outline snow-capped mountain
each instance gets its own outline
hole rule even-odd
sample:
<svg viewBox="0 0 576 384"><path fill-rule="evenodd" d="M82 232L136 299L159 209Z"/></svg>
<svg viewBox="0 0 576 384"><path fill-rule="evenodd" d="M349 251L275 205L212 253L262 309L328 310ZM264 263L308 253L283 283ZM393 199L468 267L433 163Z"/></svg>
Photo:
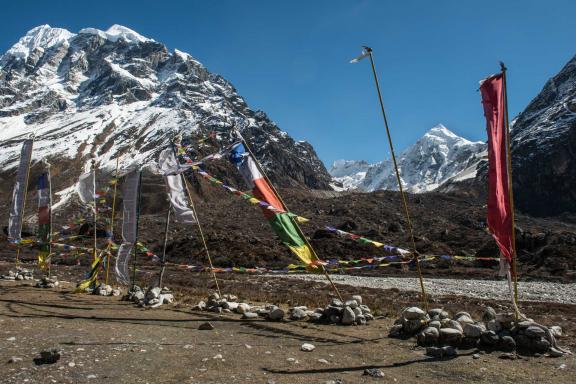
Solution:
<svg viewBox="0 0 576 384"><path fill-rule="evenodd" d="M441 124L431 129L414 144L402 152L397 158L403 185L409 192L418 193L432 191L448 180L456 176L472 178L476 176L475 167L479 157L485 148L485 144L481 142L472 142L455 134ZM364 161L350 161L340 160L335 162L329 172L339 186L345 189L356 189L369 192L382 189L389 190L398 190L397 180L391 159L374 164L369 164Z"/></svg>
<svg viewBox="0 0 576 384"><path fill-rule="evenodd" d="M194 138L211 137L201 147L208 153L217 150L223 140L227 139L232 125L239 127L275 181L284 186L304 186L327 189L330 177L311 145L303 141L295 141L277 127L263 112L251 110L232 85L219 75L211 73L189 54L176 50L169 52L166 46L122 26L115 25L105 31L92 28L83 29L76 33L44 25L32 29L0 58L0 173L13 172L18 160L21 140L31 134L35 134L34 161L46 158L60 165L59 176L75 179L90 156L97 156L98 167L112 167L117 157L121 155L121 167L136 161L142 163L153 160L177 133Z"/></svg>

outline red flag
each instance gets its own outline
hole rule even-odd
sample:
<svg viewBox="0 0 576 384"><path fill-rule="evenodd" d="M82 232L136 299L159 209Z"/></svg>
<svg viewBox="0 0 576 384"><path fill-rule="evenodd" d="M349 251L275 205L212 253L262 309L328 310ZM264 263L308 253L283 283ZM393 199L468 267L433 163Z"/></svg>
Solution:
<svg viewBox="0 0 576 384"><path fill-rule="evenodd" d="M514 250L513 241L513 224L512 219L513 215L510 197L507 156L508 149L506 137L507 133L505 110L505 94L503 74L497 74L486 79L482 82L480 88L485 117L487 122L489 168L488 173L488 227L494 238L504 258L511 264Z"/></svg>

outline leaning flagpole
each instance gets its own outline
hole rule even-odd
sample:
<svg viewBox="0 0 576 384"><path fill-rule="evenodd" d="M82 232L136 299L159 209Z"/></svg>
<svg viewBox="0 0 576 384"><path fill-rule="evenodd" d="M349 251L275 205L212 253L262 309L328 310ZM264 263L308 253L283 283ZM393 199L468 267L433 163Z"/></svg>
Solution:
<svg viewBox="0 0 576 384"><path fill-rule="evenodd" d="M166 261L166 254L168 238L168 235L170 219L171 210L172 208L171 203L169 203L168 208L166 214L164 233L163 246L163 250L161 262L161 268L159 278L159 282L158 286L161 288L163 285L163 279L165 271Z"/></svg>
<svg viewBox="0 0 576 384"><path fill-rule="evenodd" d="M392 140L384 105L374 61L372 48L364 46L362 55L357 58L352 60L351 63L355 63L366 57L369 57L371 64L374 79L376 87L387 136L392 159L395 170L396 177L401 197L411 239L414 257L417 266L423 306L428 310L428 302L423 280L422 272L419 258L417 253L412 223L405 194L403 188L397 163Z"/></svg>
<svg viewBox="0 0 576 384"><path fill-rule="evenodd" d="M503 85L504 107L506 132L507 154L508 181L509 185L509 195L511 215L511 227L512 246L513 252L511 266L511 270L514 287L514 298L517 309L518 307L518 290L517 267L517 255L515 229L515 215L512 176L511 142L510 137L509 120L508 107L507 84L506 79L507 69L503 62L500 62L500 65L502 73ZM515 314L518 316L518 309Z"/></svg>
<svg viewBox="0 0 576 384"><path fill-rule="evenodd" d="M108 245L108 251L111 249L114 239L113 235L114 231L114 226L115 212L117 192L118 179L119 167L119 162L120 156L118 156L116 160L116 166L114 184L113 196L111 218L110 224L109 239L110 243ZM112 253L108 252L106 259L106 271L105 284L108 285L111 254Z"/></svg>
<svg viewBox="0 0 576 384"><path fill-rule="evenodd" d="M137 249L138 245L139 225L140 216L141 194L142 170L143 169L139 169L138 180L137 200L136 219L135 239L133 247L133 265L132 286L132 290L134 290L136 283L137 261L137 256L138 252Z"/></svg>
<svg viewBox="0 0 576 384"><path fill-rule="evenodd" d="M267 174L258 160L252 151L250 147L238 129L234 128L235 132L239 137L247 151L249 152L260 172L263 176L272 189L275 194L278 198L286 212L290 212L286 204L268 177ZM317 259L320 259L312 246L298 224L291 216L290 219L294 225L298 232L301 237ZM321 270L331 285L333 289L341 301L344 302L343 297L331 278L327 270L324 265L320 265Z"/></svg>
<svg viewBox="0 0 576 384"><path fill-rule="evenodd" d="M93 197L92 195L93 201L93 261L97 260L97 207L96 184L96 160L93 158L91 161L93 192Z"/></svg>
<svg viewBox="0 0 576 384"><path fill-rule="evenodd" d="M52 219L52 190L51 173L50 169L51 165L46 161L47 172L48 186L48 201L49 211L48 209L49 216L48 239L48 277L52 276L51 275L51 269L52 247L52 228L53 224Z"/></svg>
<svg viewBox="0 0 576 384"><path fill-rule="evenodd" d="M21 250L21 246L20 244L22 231L25 217L26 199L27 201L28 185L30 176L33 148L35 137L34 135L31 136L32 142L32 146L30 152L27 169L25 182L23 186L24 188L24 197L22 205L22 218L20 224L19 233L20 237L20 241L17 247L16 263L16 267L18 267Z"/></svg>

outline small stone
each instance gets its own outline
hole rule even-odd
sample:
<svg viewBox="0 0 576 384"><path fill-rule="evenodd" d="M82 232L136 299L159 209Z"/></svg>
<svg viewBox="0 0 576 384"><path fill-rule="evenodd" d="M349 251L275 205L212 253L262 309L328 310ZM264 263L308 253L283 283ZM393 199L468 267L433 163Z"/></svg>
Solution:
<svg viewBox="0 0 576 384"><path fill-rule="evenodd" d="M451 346L445 346L441 348L442 350L442 355L446 357L450 357L457 356L457 349Z"/></svg>
<svg viewBox="0 0 576 384"><path fill-rule="evenodd" d="M221 354L216 354L214 357L213 355L213 359L223 359L223 355Z"/></svg>
<svg viewBox="0 0 576 384"><path fill-rule="evenodd" d="M443 324L442 328L449 328L457 330L461 333L463 333L463 329L461 324L458 321L454 320L448 320Z"/></svg>
<svg viewBox="0 0 576 384"><path fill-rule="evenodd" d="M290 319L293 320L297 321L305 319L307 316L306 312L303 310L299 308L293 308L293 309L290 313Z"/></svg>
<svg viewBox="0 0 576 384"><path fill-rule="evenodd" d="M385 375L383 371L379 369L375 368L370 368L372 369L365 369L363 373L364 376L368 376L372 377L381 378L385 377Z"/></svg>
<svg viewBox="0 0 576 384"><path fill-rule="evenodd" d="M431 327L437 328L439 331L441 327L441 322L436 320L434 321L429 322L428 326Z"/></svg>
<svg viewBox="0 0 576 384"><path fill-rule="evenodd" d="M552 334L555 338L559 338L562 337L563 333L562 328L559 326L553 326L549 328Z"/></svg>
<svg viewBox="0 0 576 384"><path fill-rule="evenodd" d="M315 350L316 347L312 344L308 343L303 343L305 344L302 344L300 349L303 351L307 352L311 352L311 351Z"/></svg>
<svg viewBox="0 0 576 384"><path fill-rule="evenodd" d="M548 352L549 356L552 357L561 357L565 354L564 353L557 349L553 347L551 347Z"/></svg>
<svg viewBox="0 0 576 384"><path fill-rule="evenodd" d="M486 322L486 326L487 330L492 331L496 333L500 331L501 331L502 328L501 323L495 320L491 320L491 321Z"/></svg>
<svg viewBox="0 0 576 384"><path fill-rule="evenodd" d="M456 318L457 323L458 321L463 328L466 324L474 324L474 322L472 318L464 314Z"/></svg>
<svg viewBox="0 0 576 384"><path fill-rule="evenodd" d="M428 356L439 358L441 358L443 353L443 352L442 348L434 347L427 347L425 353Z"/></svg>
<svg viewBox="0 0 576 384"><path fill-rule="evenodd" d="M206 323L202 323L198 328L200 330L212 330L216 327L209 322L204 322Z"/></svg>
<svg viewBox="0 0 576 384"><path fill-rule="evenodd" d="M338 299L334 298L331 302L331 306L336 307L342 307L344 305L342 301Z"/></svg>
<svg viewBox="0 0 576 384"><path fill-rule="evenodd" d="M360 305L364 304L363 303L363 301L362 296L358 295L353 295L352 298L354 300Z"/></svg>
<svg viewBox="0 0 576 384"><path fill-rule="evenodd" d="M259 317L257 313L251 312L246 312L242 314L242 319L255 319Z"/></svg>
<svg viewBox="0 0 576 384"><path fill-rule="evenodd" d="M472 357L474 359L479 359L480 357L480 355L478 354L473 354Z"/></svg>
<svg viewBox="0 0 576 384"><path fill-rule="evenodd" d="M318 359L317 361L322 364L329 365L327 364L331 364L325 359Z"/></svg>
<svg viewBox="0 0 576 384"><path fill-rule="evenodd" d="M245 303L239 303L235 311L236 312L240 314L242 314L250 311L251 309L250 305L249 305Z"/></svg>
<svg viewBox="0 0 576 384"><path fill-rule="evenodd" d="M89 374L91 375L87 375L87 379L95 379L98 377L94 374Z"/></svg>
<svg viewBox="0 0 576 384"><path fill-rule="evenodd" d="M499 356L500 359L515 360L519 357L515 353L509 352L511 353L504 353Z"/></svg>
<svg viewBox="0 0 576 384"><path fill-rule="evenodd" d="M68 366L72 368L76 366L75 362L70 362L69 361Z"/></svg>
<svg viewBox="0 0 576 384"><path fill-rule="evenodd" d="M319 322L322 318L322 314L318 313L312 313L314 314L310 314L308 317L311 322Z"/></svg>
<svg viewBox="0 0 576 384"><path fill-rule="evenodd" d="M23 361L23 359L19 357L13 357L15 356L11 357L8 361L8 363L15 364L15 363L19 363Z"/></svg>
<svg viewBox="0 0 576 384"><path fill-rule="evenodd" d="M279 321L283 319L285 315L285 312L281 309L277 307L271 311L268 315L269 320L275 321Z"/></svg>

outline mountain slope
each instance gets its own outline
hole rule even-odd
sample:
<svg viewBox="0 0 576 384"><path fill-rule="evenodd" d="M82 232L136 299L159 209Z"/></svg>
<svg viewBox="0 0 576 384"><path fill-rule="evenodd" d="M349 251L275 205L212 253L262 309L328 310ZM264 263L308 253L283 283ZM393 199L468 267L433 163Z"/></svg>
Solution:
<svg viewBox="0 0 576 384"><path fill-rule="evenodd" d="M158 152L179 132L194 140L209 137L199 148L200 152L211 153L229 140L230 128L234 124L240 128L274 181L283 186L299 186L327 189L330 177L310 144L295 141L282 131L262 112L251 110L229 82L220 76L209 72L203 65L189 55L180 51L169 52L164 45L119 25L114 25L105 32L92 28L83 29L76 34L44 24L31 30L0 58L0 173L12 173L17 164L21 140L30 134L36 135L34 161L47 157L56 165L59 176L74 180L90 156L97 156L99 168L112 168L117 157L121 156L121 167L133 162L145 163L154 160Z"/></svg>
<svg viewBox="0 0 576 384"><path fill-rule="evenodd" d="M443 125L439 124L431 129L421 138L397 157L402 181L407 191L417 193L432 191L445 182L473 165L475 156L484 150L485 145L480 142L471 142L453 133ZM330 171L331 175L346 189L357 189L365 191L386 190L398 190L395 172L391 160L386 160L372 165L365 162L341 161L335 162ZM474 177L475 173L468 176Z"/></svg>

